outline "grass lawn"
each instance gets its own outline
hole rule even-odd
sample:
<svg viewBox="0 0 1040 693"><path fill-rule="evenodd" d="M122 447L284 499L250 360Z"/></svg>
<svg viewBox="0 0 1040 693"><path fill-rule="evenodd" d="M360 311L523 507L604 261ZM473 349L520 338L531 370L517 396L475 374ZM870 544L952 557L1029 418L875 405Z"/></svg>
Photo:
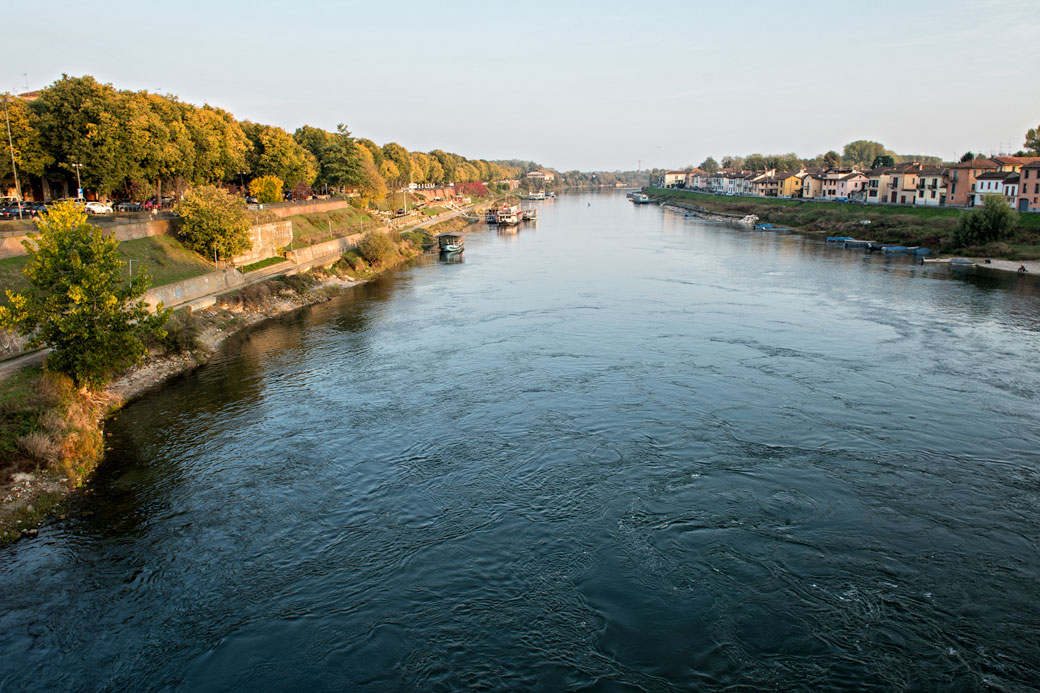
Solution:
<svg viewBox="0 0 1040 693"><path fill-rule="evenodd" d="M6 304L7 300L4 290L11 290L18 293L28 287L28 282L22 271L28 262L28 256L20 256L18 257L0 259L0 304Z"/></svg>
<svg viewBox="0 0 1040 693"><path fill-rule="evenodd" d="M165 236L155 236L120 243L119 252L124 262L133 261L133 272L136 277L141 266L146 267L151 277L153 287L184 280L213 271L213 265L183 246L175 239ZM129 266L123 268L124 273L128 272Z"/></svg>
<svg viewBox="0 0 1040 693"><path fill-rule="evenodd" d="M433 207L431 208L424 208L421 213L426 216L434 216L450 211L447 207Z"/></svg>
<svg viewBox="0 0 1040 693"><path fill-rule="evenodd" d="M286 258L282 257L271 257L260 261L243 266L239 270L244 273L256 270L286 261Z"/></svg>
<svg viewBox="0 0 1040 693"><path fill-rule="evenodd" d="M296 215L287 218L292 222L294 246L308 246L335 238L369 230L382 224L366 212L350 207L327 212Z"/></svg>

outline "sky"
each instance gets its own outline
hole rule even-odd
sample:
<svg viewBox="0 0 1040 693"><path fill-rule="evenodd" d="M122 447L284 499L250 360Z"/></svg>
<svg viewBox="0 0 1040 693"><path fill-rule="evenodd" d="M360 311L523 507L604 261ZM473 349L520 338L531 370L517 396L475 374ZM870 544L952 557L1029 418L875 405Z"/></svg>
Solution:
<svg viewBox="0 0 1040 693"><path fill-rule="evenodd" d="M878 141L900 154L920 153L958 159L967 150L988 154L1021 149L1026 129L1040 125L1040 0L876 0L856 3L731 0L552 2L382 2L232 3L185 1L174 5L100 0L91 3L50 1L45 18L34 3L16 3L2 11L5 27L35 27L30 31L5 31L0 48L0 91L44 88L64 74L89 75L120 88L173 94L188 102L221 106L239 118L277 125L291 131L304 124L333 130L339 122L382 145L393 140L411 150L445 149L470 158L531 160L562 170L618 170L694 166L710 155L793 152L807 158L860 138Z"/></svg>

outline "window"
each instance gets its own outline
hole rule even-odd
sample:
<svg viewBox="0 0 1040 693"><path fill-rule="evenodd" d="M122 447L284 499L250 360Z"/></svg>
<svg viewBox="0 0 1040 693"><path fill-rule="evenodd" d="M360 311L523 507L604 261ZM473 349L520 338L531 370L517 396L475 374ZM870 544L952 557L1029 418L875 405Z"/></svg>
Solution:
<svg viewBox="0 0 1040 693"><path fill-rule="evenodd" d="M1040 194L1040 183L1036 183L1034 189L1034 193L1036 194Z"/></svg>
<svg viewBox="0 0 1040 693"><path fill-rule="evenodd" d="M935 190L932 190L931 193L931 197L933 200L936 196L936 194Z"/></svg>

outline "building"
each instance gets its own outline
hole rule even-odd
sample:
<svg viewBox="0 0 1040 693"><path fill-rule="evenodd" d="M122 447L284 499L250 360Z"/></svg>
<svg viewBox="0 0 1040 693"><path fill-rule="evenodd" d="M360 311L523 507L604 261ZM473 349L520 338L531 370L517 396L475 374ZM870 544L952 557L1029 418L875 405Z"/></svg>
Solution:
<svg viewBox="0 0 1040 693"><path fill-rule="evenodd" d="M686 172L686 183L685 187L692 189L702 189L706 187L706 179L708 174L700 168L695 168L690 171Z"/></svg>
<svg viewBox="0 0 1040 693"><path fill-rule="evenodd" d="M1000 170L1000 164L989 159L975 159L954 165L949 170L948 194L947 205L966 206L974 205L976 182L977 177L985 172Z"/></svg>
<svg viewBox="0 0 1040 693"><path fill-rule="evenodd" d="M686 171L669 171L664 174L664 179L663 183L665 188L679 188L686 187Z"/></svg>
<svg viewBox="0 0 1040 693"><path fill-rule="evenodd" d="M914 204L930 206L945 206L947 199L947 190L948 168L931 166L922 168L917 178L917 196Z"/></svg>
<svg viewBox="0 0 1040 693"><path fill-rule="evenodd" d="M531 171L526 174L526 179L537 181L542 181L547 184L552 184L555 179L555 174L551 171L539 169Z"/></svg>
<svg viewBox="0 0 1040 693"><path fill-rule="evenodd" d="M984 195L997 194L1004 196L1014 209L1018 204L1018 194L1020 182L1020 173L1000 170L993 170L980 174L976 179L976 189L974 196L973 205L982 205Z"/></svg>
<svg viewBox="0 0 1040 693"><path fill-rule="evenodd" d="M1020 173L1020 178L1018 196L1018 210L1023 211L1040 211L1040 161L1035 161L1022 166Z"/></svg>

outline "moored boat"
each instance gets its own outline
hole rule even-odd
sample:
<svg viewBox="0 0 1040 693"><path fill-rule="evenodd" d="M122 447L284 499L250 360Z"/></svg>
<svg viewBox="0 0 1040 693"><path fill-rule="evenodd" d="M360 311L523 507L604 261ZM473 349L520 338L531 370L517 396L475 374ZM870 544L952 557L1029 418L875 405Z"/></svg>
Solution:
<svg viewBox="0 0 1040 693"><path fill-rule="evenodd" d="M522 213L519 207L515 205L505 205L497 211L497 220L499 225L517 225L522 219Z"/></svg>
<svg viewBox="0 0 1040 693"><path fill-rule="evenodd" d="M638 204L646 204L650 202L650 198L646 194L640 193L635 193L630 198L633 203Z"/></svg>
<svg viewBox="0 0 1040 693"><path fill-rule="evenodd" d="M440 253L443 255L454 255L464 251L462 236L454 233L441 233L437 237Z"/></svg>
<svg viewBox="0 0 1040 693"><path fill-rule="evenodd" d="M546 199L546 195L544 191L534 191L529 194L528 199L533 200L542 200Z"/></svg>
<svg viewBox="0 0 1040 693"><path fill-rule="evenodd" d="M977 267L977 263L974 261L967 258L955 258L957 257L949 259L949 265L950 269L965 270L973 269Z"/></svg>

